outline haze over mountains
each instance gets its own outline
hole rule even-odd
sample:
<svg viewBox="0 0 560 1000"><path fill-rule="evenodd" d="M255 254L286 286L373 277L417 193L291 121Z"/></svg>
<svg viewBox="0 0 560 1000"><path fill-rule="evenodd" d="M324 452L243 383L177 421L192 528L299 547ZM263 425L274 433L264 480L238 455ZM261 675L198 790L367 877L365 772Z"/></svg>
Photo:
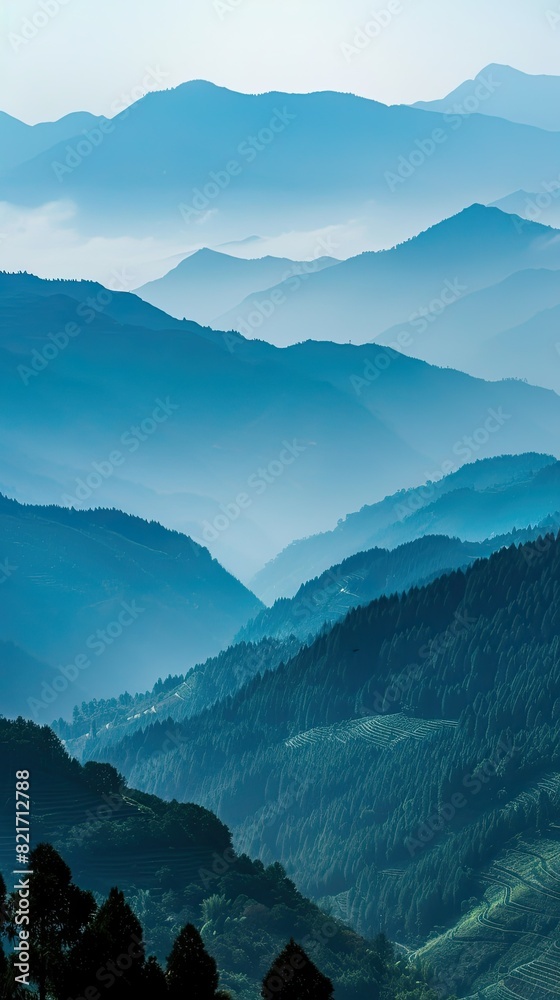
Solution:
<svg viewBox="0 0 560 1000"><path fill-rule="evenodd" d="M25 266L25 256L46 225L52 244L60 246L67 267L83 268L90 259L90 277L105 267L96 250L95 239L104 239L104 258L123 263L145 262L147 247L158 260L179 252L243 239L257 232L269 237L293 232L293 257L304 259L326 255L343 256L364 250L390 247L476 202L491 203L521 189L539 191L542 180L558 177L559 134L480 113L493 97L493 90L475 99L477 113L452 115L401 106L387 107L374 101L338 93L241 95L202 81L191 81L172 90L150 93L112 120L79 115L30 127L5 116L0 120L2 223L11 241L2 248L2 265L12 269ZM320 249L327 229L333 249ZM519 102L515 87L511 102Z"/></svg>
<svg viewBox="0 0 560 1000"><path fill-rule="evenodd" d="M79 507L114 506L178 529L208 547L226 568L246 580L296 537L331 528L348 511L477 458L529 451L557 452L560 424L560 396L519 382L486 383L454 371L435 368L396 353L378 363L371 348L311 341L284 350L166 318L133 295L112 293L90 283L43 283L27 275L0 275L0 386L12 422L3 439L1 490L17 499ZM343 265L328 269L333 276Z"/></svg>
<svg viewBox="0 0 560 1000"><path fill-rule="evenodd" d="M428 102L418 101L413 107L450 114L456 113L463 114L476 113L553 131L560 131L560 77L548 75L530 75L506 65L490 64L478 73L473 80L467 80L442 99Z"/></svg>
<svg viewBox="0 0 560 1000"><path fill-rule="evenodd" d="M515 457L507 456L470 463L450 475L437 477L408 490L402 490L341 519L332 531L313 535L293 542L255 576L251 584L268 605L278 598L294 596L304 582L322 574L347 558L379 546L392 549L428 535L441 534L473 542L508 534L512 529L537 525L560 508L560 464L550 456L528 454Z"/></svg>
<svg viewBox="0 0 560 1000"><path fill-rule="evenodd" d="M338 922L334 941L316 952L336 983L335 1000L437 1000L423 983L434 975L438 997L539 1000L559 993L560 672L560 81L492 65L442 100L407 108L336 93L242 95L200 80L148 95L112 120L81 112L32 127L0 113L0 343L0 391L5 414L0 442L0 653L3 665L1 713L53 724L65 750L48 729L0 720L0 749L8 761L26 747L40 780L37 832L65 847L87 884L103 891L112 872L123 876L159 956L185 920L193 920L215 950L232 1000L255 1000L263 969L286 934L300 938L325 920L301 889ZM117 816L83 830L79 815L102 790L121 797ZM382 930L403 944L398 967L385 941L365 943L355 932L371 937ZM380 991L374 974L383 952L387 977ZM128 793L118 771L142 790Z"/></svg>
<svg viewBox="0 0 560 1000"><path fill-rule="evenodd" d="M254 291L274 285L288 279L322 270L339 262L326 256L310 262L298 262L283 258L268 257L245 260L204 248L181 262L163 277L135 290L141 298L176 317L192 319L202 324L213 325L212 321Z"/></svg>
<svg viewBox="0 0 560 1000"><path fill-rule="evenodd" d="M454 367L480 377L493 379L515 377L559 391L560 387L558 340L554 326L554 319L560 300L560 273L555 270L535 269L516 272L501 282L463 297L436 314L428 314L420 335L416 335L413 326L399 324L378 336L379 343L396 346L406 353L434 364Z"/></svg>
<svg viewBox="0 0 560 1000"><path fill-rule="evenodd" d="M22 714L43 724L61 715L69 716L75 704L95 697L117 695L127 688L135 692L151 686L158 662L165 664L165 672L185 669L226 647L238 630L261 606L257 599L191 539L161 527L111 510L78 511L55 507L28 507L0 496L0 531L4 561L2 569L2 619L0 630L5 670L13 671L26 660L25 686L4 681L3 712L12 716Z"/></svg>
<svg viewBox="0 0 560 1000"><path fill-rule="evenodd" d="M494 208L473 205L464 211L390 250L364 254L342 262L328 272L312 274L294 290L286 283L250 298L219 319L219 326L238 328L244 335L262 337L281 346L312 336L316 339L360 343L369 342L397 323L403 324L413 340L430 327L449 306L466 296L503 280L519 270L545 268L555 270L560 266L560 243L558 232L540 224L517 219ZM282 299L281 304L269 310L270 315L259 315L259 303L275 303L275 296Z"/></svg>
<svg viewBox="0 0 560 1000"><path fill-rule="evenodd" d="M470 542L442 535L424 535L391 551L377 547L353 555L302 585L292 598L280 598L269 608L264 609L237 634L238 641L257 643L269 636L284 641L294 636L304 643L329 626L342 619L354 608L365 605L381 596L404 592L457 569L465 569L479 559L484 558L503 547L536 540L550 531L556 531L560 525L560 511L535 527L492 537L482 542Z"/></svg>

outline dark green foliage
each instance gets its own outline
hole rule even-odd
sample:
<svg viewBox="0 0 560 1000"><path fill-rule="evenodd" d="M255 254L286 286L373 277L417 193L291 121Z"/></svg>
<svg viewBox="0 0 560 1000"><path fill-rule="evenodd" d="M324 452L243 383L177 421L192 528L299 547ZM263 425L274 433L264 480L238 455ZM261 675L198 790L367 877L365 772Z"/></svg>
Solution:
<svg viewBox="0 0 560 1000"><path fill-rule="evenodd" d="M144 995L151 1000L163 1000L168 994L166 976L157 960L154 956L150 956L147 960L145 965L143 979L143 985Z"/></svg>
<svg viewBox="0 0 560 1000"><path fill-rule="evenodd" d="M106 764L100 764L93 761L89 761L84 764L83 772L86 785L97 795L102 796L117 795L122 792L126 784L125 780L113 766Z"/></svg>
<svg viewBox="0 0 560 1000"><path fill-rule="evenodd" d="M290 941L276 959L263 981L261 996L265 1000L272 1000L276 997L280 1000L330 1000L333 996L333 983L320 972L303 949L292 938Z"/></svg>
<svg viewBox="0 0 560 1000"><path fill-rule="evenodd" d="M70 869L50 843L41 843L30 853L29 868L33 873L30 877L29 910L32 916L27 927L29 933L31 978L37 985L40 1000L44 1000L48 991L57 991L65 981L66 965L69 955L81 937L96 908L93 895L80 889L73 883ZM16 893L12 898L12 931L16 930L19 899Z"/></svg>
<svg viewBox="0 0 560 1000"><path fill-rule="evenodd" d="M262 606L258 599L214 560L208 550L185 535L158 524L114 510L78 510L65 507L24 505L0 495L0 528L5 564L13 568L2 591L2 618L0 622L0 641L6 665L2 695L2 712L13 717L19 713L40 723L50 723L57 715L70 719L75 702L119 693L119 689L143 690L156 678L159 661L171 669L186 669L219 652ZM16 681L25 670L25 687Z"/></svg>
<svg viewBox="0 0 560 1000"><path fill-rule="evenodd" d="M403 592L431 581L444 574L456 569L465 569L479 559L486 558L503 547L535 540L544 532L538 528L526 528L480 542L462 541L458 538L429 534L390 550L375 548L352 556L301 586L293 599L281 598L270 608L266 608L240 631L237 638L257 643L266 636L285 640L293 634L303 642L316 635L325 625L341 620L353 608L367 604L380 596ZM560 526L560 514L553 523ZM425 515L429 522L429 510Z"/></svg>
<svg viewBox="0 0 560 1000"><path fill-rule="evenodd" d="M216 962L207 952L199 932L194 925L188 924L180 931L167 960L167 970L166 975L170 1000L181 1000L188 995L194 1000L216 1000L219 978Z"/></svg>
<svg viewBox="0 0 560 1000"><path fill-rule="evenodd" d="M70 956L66 986L67 993L72 996L83 996L88 987L101 984L106 989L114 988L114 995L121 1000L132 1000L144 986L145 952L142 927L119 889L113 888L89 924ZM150 975L153 979L154 971L151 966Z"/></svg>
<svg viewBox="0 0 560 1000"><path fill-rule="evenodd" d="M12 723L0 717L0 801L13 799L13 772L24 763L30 772L34 835L50 841L71 863L80 884L94 890L100 899L109 895L76 938L77 907L73 904L72 933L59 923L55 937L55 959L50 976L62 998L82 996L86 987L100 985L96 975L113 976L112 995L129 989L129 978L144 968L143 981L157 982L158 970L140 955L121 978L108 966L133 947L144 941L137 919L145 930L145 950L163 960L171 951L174 940L186 923L198 927L205 947L217 963L222 990L239 1000L255 1000L267 969L290 935L297 939L320 969L335 982L338 1000L371 1000L372 985L380 979L380 960L376 950L339 920L328 917L300 893L279 863L265 865L233 851L229 830L206 809L188 803L166 802L127 787L108 793L99 790L120 786L119 773L105 766L84 768L68 754L51 730L20 719ZM3 870L12 870L13 817L10 810L0 811L0 847ZM52 871L69 892L70 876L67 865L53 854ZM46 847L46 862L53 848ZM117 882L125 895L113 888Z"/></svg>
<svg viewBox="0 0 560 1000"><path fill-rule="evenodd" d="M326 902L364 934L384 929L399 940L421 944L429 933L456 920L467 901L481 897L480 874L510 839L538 833L560 819L558 723L560 719L560 540L551 535L534 543L502 550L463 573L458 571L404 595L383 598L356 611L275 672L251 681L243 691L177 728L178 746L162 758L151 754L161 743L164 726L157 723L116 747L106 757L137 783L167 797L182 790L220 812L244 848L268 861L279 857L307 894ZM349 719L374 728L379 723L396 726L396 737L380 745L366 738L333 738ZM424 722L430 725L413 739L409 729Z"/></svg>

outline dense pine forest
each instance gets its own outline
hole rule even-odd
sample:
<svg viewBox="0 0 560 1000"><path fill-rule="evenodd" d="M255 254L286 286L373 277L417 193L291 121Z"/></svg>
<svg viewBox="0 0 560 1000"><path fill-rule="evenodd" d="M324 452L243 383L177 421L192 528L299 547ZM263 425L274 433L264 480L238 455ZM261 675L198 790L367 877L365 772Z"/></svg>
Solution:
<svg viewBox="0 0 560 1000"><path fill-rule="evenodd" d="M0 102L0 484L0 1000L409 1000L560 1000L560 2L466 3L344 0L212 0L100 3L13 0L4 5L2 63L9 85Z"/></svg>
<svg viewBox="0 0 560 1000"><path fill-rule="evenodd" d="M374 548L352 556L302 585L294 598L279 598L271 608L267 608L239 632L238 639L256 643L265 637L288 638L295 635L302 641L317 634L325 625L331 625L342 618L353 608L367 604L379 597L408 590L414 586L419 586L455 569L465 569L478 559L485 558L501 548L534 540L560 524L560 516L556 515L536 527L515 530L505 535L496 535L482 542L471 542L440 535L426 535L392 549Z"/></svg>
<svg viewBox="0 0 560 1000"><path fill-rule="evenodd" d="M485 874L505 845L539 836L557 837L560 799L560 752L555 734L560 716L560 539L551 535L534 542L505 549L461 572L453 572L420 589L381 599L356 610L277 670L255 678L241 691L185 723L156 722L107 750L106 758L143 789L168 797L192 798L215 810L234 831L236 843L268 862L278 858L303 889L368 936L382 931L420 946L428 935L441 934L482 898ZM456 975L475 979L488 956L482 947ZM555 934L560 911L542 912L546 933Z"/></svg>
<svg viewBox="0 0 560 1000"><path fill-rule="evenodd" d="M30 857L31 983L41 999L64 1000L114 986L113 995L125 998L141 995L178 997L188 995L236 1000L257 1000L261 996L334 998L338 1000L394 999L436 1000L418 971L381 936L367 942L338 919L323 912L300 893L278 862L268 866L234 850L229 829L204 807L176 801L167 802L131 789L113 766L91 762L81 765L69 756L52 730L20 719L12 723L0 717L1 801L12 802L14 773L29 774L34 849ZM0 818L1 867L6 879L0 882L0 923L6 946L0 961L0 997L15 1000L18 996L10 947L22 925L18 918L18 895L9 891L17 876L8 875L13 867L13 811L4 809Z"/></svg>
<svg viewBox="0 0 560 1000"><path fill-rule="evenodd" d="M239 632L236 643L220 654L198 665L190 673L160 678L151 690L137 694L123 693L118 698L89 700L74 706L72 721L59 717L52 727L79 758L88 739L88 755L94 757L107 746L123 739L124 735L145 727L147 717L155 716L180 721L190 718L237 691L256 675L272 670L295 655L303 644L311 644L317 634L344 617L352 608L370 603L374 598L403 591L434 579L454 569L464 568L504 547L537 539L559 523L557 515L549 518L543 526L515 530L504 536L496 536L484 542L463 542L459 539L428 535L392 550L372 549L353 556L302 586L293 599L281 598L251 621Z"/></svg>

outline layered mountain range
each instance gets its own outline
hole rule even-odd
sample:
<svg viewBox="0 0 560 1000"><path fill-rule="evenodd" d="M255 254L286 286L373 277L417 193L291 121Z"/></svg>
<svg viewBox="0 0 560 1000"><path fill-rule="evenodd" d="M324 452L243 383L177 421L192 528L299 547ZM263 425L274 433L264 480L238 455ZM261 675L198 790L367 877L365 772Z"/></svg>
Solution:
<svg viewBox="0 0 560 1000"><path fill-rule="evenodd" d="M289 937L297 938L333 983L335 1000L546 999L559 993L560 671L560 115L560 80L492 64L441 100L390 107L349 94L239 94L200 80L151 93L109 119L86 112L31 126L0 113L0 390L5 410L0 446L0 647L2 662L1 797L11 802L14 770L31 770L35 837L50 841L71 866L77 883L102 895L118 882L145 927L149 947L163 960L184 923L195 923L232 1000L255 1000L264 974ZM5 816L0 822L1 867L10 870L13 834Z"/></svg>

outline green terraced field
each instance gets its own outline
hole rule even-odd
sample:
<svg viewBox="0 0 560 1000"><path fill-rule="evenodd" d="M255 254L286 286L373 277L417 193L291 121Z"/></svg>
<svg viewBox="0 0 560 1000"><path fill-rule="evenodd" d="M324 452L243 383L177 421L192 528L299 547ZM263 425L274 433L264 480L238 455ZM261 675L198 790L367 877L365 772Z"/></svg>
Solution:
<svg viewBox="0 0 560 1000"><path fill-rule="evenodd" d="M388 716L375 716L346 721L327 727L319 727L299 734L286 741L286 746L295 749L301 749L308 746L326 743L349 743L353 741L363 741L383 749L389 748L406 739L423 740L445 728L455 728L458 723L450 721L429 721L408 717L401 713Z"/></svg>
<svg viewBox="0 0 560 1000"><path fill-rule="evenodd" d="M438 969L454 969L451 978L459 996L471 1000L546 1000L560 996L560 947L557 943L560 920L560 837L558 829L551 825L544 836L530 840L517 839L480 875L482 899L467 912L457 924L416 953L416 957ZM535 784L534 790L525 791L518 798L519 803L545 785L551 794L560 790L560 775L551 775ZM472 971L473 964L478 968L477 991L462 992L460 984ZM491 983L485 968L499 968L500 979Z"/></svg>

